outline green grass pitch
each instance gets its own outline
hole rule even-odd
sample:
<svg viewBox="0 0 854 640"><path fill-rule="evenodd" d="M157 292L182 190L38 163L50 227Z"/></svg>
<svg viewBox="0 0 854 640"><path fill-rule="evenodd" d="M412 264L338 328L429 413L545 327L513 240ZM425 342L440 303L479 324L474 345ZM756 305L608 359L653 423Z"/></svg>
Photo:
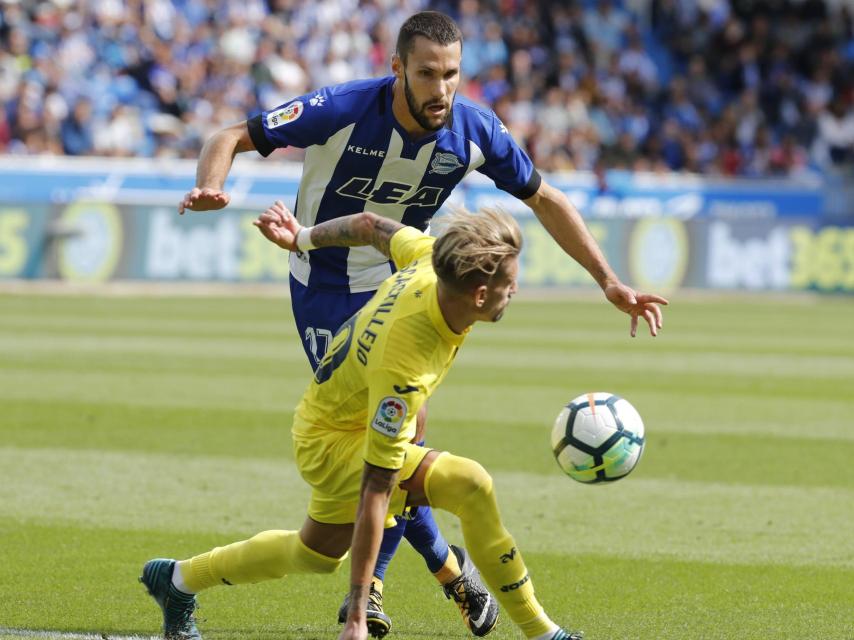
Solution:
<svg viewBox="0 0 854 640"><path fill-rule="evenodd" d="M493 475L505 519L524 554L541 600L556 621L586 632L588 640L854 640L854 300L837 298L674 297L660 337L628 338L628 320L599 299L515 300L501 324L476 326L447 379L431 401L428 443L480 460ZM0 306L0 637L20 637L26 630L114 636L157 634L160 613L136 580L145 559L160 556L183 557L272 528L297 528L302 522L307 492L293 465L289 435L291 412L310 377L286 300L270 298L3 296ZM335 613L348 583L348 565L337 576L295 577L260 585L216 589L200 596L204 638L314 639L336 637ZM610 391L630 399L647 422L647 447L638 469L627 479L605 487L580 485L561 475L548 449L551 422L564 403L587 391ZM395 625L389 640L466 637L456 609L445 599L418 556L404 543L387 576L386 608ZM439 521L448 540L463 543L455 521L441 513ZM521 638L504 615L493 639Z"/></svg>

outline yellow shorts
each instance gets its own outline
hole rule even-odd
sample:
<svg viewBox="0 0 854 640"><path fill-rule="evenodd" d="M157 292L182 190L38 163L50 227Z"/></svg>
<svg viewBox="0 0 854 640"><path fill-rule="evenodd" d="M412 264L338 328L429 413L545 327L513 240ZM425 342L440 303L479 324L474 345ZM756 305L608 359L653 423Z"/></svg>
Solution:
<svg viewBox="0 0 854 640"><path fill-rule="evenodd" d="M365 464L363 458L365 430L339 431L314 427L295 417L295 426L292 433L296 463L302 477L312 488L308 514L315 521L330 524L345 524L355 522L359 501L362 476ZM404 463L399 475L399 482L410 479L430 449L407 443ZM391 493L386 527L395 526L394 515L403 515L406 505L407 492L396 485Z"/></svg>

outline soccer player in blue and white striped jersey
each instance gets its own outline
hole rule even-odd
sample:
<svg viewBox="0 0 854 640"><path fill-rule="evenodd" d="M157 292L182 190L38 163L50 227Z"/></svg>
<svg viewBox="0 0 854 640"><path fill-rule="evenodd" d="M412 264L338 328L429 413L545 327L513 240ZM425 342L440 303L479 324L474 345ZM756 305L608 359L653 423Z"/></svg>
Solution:
<svg viewBox="0 0 854 640"><path fill-rule="evenodd" d="M223 188L234 154L255 149L265 157L279 147L296 146L307 150L294 214L303 227L367 210L423 231L458 183L469 173L476 170L491 178L496 186L525 202L563 249L590 272L610 302L631 316L631 333L635 335L639 317L647 321L654 335L661 322L650 308L637 300L635 291L619 281L573 205L562 192L547 184L495 114L489 109L457 95L463 44L461 32L452 19L438 12L421 12L410 17L401 28L392 62L393 75L323 88L215 133L204 146L199 160L196 185L179 204L179 213L225 208L230 198ZM312 367L316 367L337 328L365 304L396 267L385 255L369 247L331 247L290 254L292 308L301 339ZM382 637L391 626L382 609L382 578L403 535L424 558L431 571L459 605L467 625L474 635L485 635L494 627L497 611L475 611L478 601L466 599L466 588L483 589L482 585L467 582L478 578L462 574L458 552L452 552L437 527L429 509L419 507L414 517L386 531L376 568L368 619L372 634ZM422 440L426 413L420 415L415 439Z"/></svg>

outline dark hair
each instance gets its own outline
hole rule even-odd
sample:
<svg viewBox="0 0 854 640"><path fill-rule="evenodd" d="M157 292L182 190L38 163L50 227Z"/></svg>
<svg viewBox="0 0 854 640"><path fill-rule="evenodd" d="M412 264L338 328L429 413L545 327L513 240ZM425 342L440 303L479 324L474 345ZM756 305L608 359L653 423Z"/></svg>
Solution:
<svg viewBox="0 0 854 640"><path fill-rule="evenodd" d="M438 44L446 46L458 41L462 44L462 33L453 19L445 14L434 11L424 11L415 14L408 18L401 27L398 36L396 48L397 55L405 63L408 54L412 48L413 39L417 36L422 36Z"/></svg>

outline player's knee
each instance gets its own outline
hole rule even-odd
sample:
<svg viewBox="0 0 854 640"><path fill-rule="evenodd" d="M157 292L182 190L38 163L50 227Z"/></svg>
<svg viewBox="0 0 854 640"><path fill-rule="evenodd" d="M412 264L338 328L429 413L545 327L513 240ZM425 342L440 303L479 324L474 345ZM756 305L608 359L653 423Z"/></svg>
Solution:
<svg viewBox="0 0 854 640"><path fill-rule="evenodd" d="M464 458L460 459L465 462L461 467L461 472L459 477L459 481L463 488L464 495L470 496L470 500L479 500L491 493L493 488L493 480L491 476L480 463L470 459Z"/></svg>
<svg viewBox="0 0 854 640"><path fill-rule="evenodd" d="M325 555L312 549L300 540L298 536L294 536L294 542L297 555L297 559L296 564L299 572L310 573L330 574L335 573L347 557L346 553L342 556L337 558Z"/></svg>
<svg viewBox="0 0 854 640"><path fill-rule="evenodd" d="M493 480L489 473L477 462L473 460L448 454L443 454L437 458L433 465L437 465L431 476L428 491L431 498L431 504L453 512L459 515L460 511L480 503L487 497L492 494L493 486Z"/></svg>
<svg viewBox="0 0 854 640"><path fill-rule="evenodd" d="M313 564L313 573L326 574L335 574L343 563L343 559L339 560L337 559L329 558L328 561Z"/></svg>

